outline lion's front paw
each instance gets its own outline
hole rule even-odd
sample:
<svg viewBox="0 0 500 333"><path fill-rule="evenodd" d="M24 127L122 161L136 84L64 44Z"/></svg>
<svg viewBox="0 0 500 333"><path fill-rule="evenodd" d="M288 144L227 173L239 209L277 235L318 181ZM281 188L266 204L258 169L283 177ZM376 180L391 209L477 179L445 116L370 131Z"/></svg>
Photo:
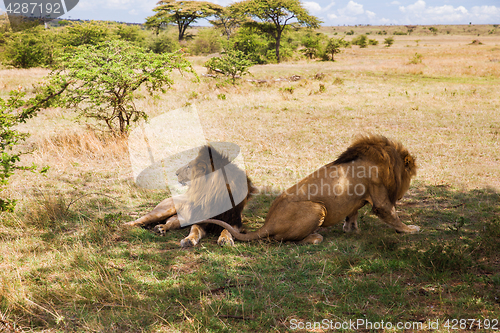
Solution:
<svg viewBox="0 0 500 333"><path fill-rule="evenodd" d="M166 225L162 224L155 226L153 230L156 233L162 236L165 236L167 229L166 230Z"/></svg>
<svg viewBox="0 0 500 333"><path fill-rule="evenodd" d="M185 248L190 247L192 247L196 245L198 243L193 240L187 237L180 241L180 243L181 247Z"/></svg>
<svg viewBox="0 0 500 333"><path fill-rule="evenodd" d="M420 227L418 226L412 225L408 225L402 230L397 230L398 233L416 233L420 231Z"/></svg>
<svg viewBox="0 0 500 333"><path fill-rule="evenodd" d="M420 227L415 225L408 225L409 230L410 229L409 233L416 233L420 231Z"/></svg>
<svg viewBox="0 0 500 333"><path fill-rule="evenodd" d="M220 246L234 246L234 240L232 238L223 236L220 236L218 239L217 244Z"/></svg>
<svg viewBox="0 0 500 333"><path fill-rule="evenodd" d="M122 226L128 227L135 226L137 224L136 221L136 220L132 221L122 224L124 225Z"/></svg>

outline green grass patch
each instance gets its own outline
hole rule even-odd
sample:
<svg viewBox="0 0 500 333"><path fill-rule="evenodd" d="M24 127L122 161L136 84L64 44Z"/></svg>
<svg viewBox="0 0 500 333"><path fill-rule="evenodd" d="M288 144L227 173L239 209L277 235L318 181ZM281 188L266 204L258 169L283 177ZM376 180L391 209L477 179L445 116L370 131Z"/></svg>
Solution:
<svg viewBox="0 0 500 333"><path fill-rule="evenodd" d="M24 235L10 238L5 234L16 234L20 227L3 222L1 259L10 269L1 270L0 311L4 317L22 327L35 330L52 329L59 331L194 331L213 332L246 331L289 331L292 319L306 321L364 319L374 322L422 321L451 318L497 318L499 313L498 290L500 283L499 251L500 223L500 203L498 193L490 190L463 191L441 186L423 186L412 189L400 206L402 216L411 216L414 224L421 225L424 230L417 235L398 235L384 225L364 207L360 213L360 235L344 234L339 226L321 231L326 241L316 246L261 241L250 243L237 242L234 248L217 247L215 236L210 236L195 248L182 249L177 245L187 231L179 230L160 237L145 229L121 230L120 225L131 218L120 213L109 213L91 220L73 221L70 229L58 225L68 223L65 218L56 218L52 223L35 223L23 226ZM259 220L273 198L258 195L251 203L244 219ZM467 221L459 228L451 228L458 220ZM48 208L41 201L37 209L42 211ZM67 212L71 217L79 214L71 209ZM262 222L255 222L250 228L261 226Z"/></svg>

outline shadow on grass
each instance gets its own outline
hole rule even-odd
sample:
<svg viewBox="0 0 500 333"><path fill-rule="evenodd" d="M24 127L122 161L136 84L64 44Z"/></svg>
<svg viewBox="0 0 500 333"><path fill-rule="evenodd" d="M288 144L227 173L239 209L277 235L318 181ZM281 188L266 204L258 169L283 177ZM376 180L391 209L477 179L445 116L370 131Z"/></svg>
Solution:
<svg viewBox="0 0 500 333"><path fill-rule="evenodd" d="M344 234L340 225L320 230L325 242L315 246L261 241L248 243L238 242L234 248L221 248L216 245L217 235L208 236L195 248L181 249L178 242L189 233L187 229L171 232L162 238L144 229L122 230L120 225L131 218L120 214L109 214L103 218L80 225L77 233L59 236L53 240L61 257L60 263L45 266L33 263L22 276L31 301L0 299L0 312L10 314L21 326L37 328L53 328L64 331L203 331L223 332L236 331L286 331L294 327L293 323L320 322L324 325L351 320L395 322L405 321L426 324L428 320L456 318L499 318L500 262L498 254L500 241L500 194L492 189L458 190L445 186L418 185L411 189L398 206L399 214L403 222L422 226L422 232L413 235L397 234L371 214L370 207L361 208L359 220L361 232L357 234ZM244 220L250 230L260 227L274 196L258 195L252 199L244 213Z"/></svg>

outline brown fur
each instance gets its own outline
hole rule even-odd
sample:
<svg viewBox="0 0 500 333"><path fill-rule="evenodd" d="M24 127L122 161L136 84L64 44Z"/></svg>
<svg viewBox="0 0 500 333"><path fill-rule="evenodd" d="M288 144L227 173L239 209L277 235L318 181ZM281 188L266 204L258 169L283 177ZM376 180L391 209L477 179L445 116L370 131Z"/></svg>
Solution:
<svg viewBox="0 0 500 333"><path fill-rule="evenodd" d="M191 183L185 195L177 198L175 202L182 211L190 213L190 218L196 220L198 216L203 216L209 207L220 205L221 200L227 200L228 192L238 184L234 183L234 179L240 179L245 176L248 192L244 200L226 212L212 218L223 221L235 230L239 230L242 226L241 213L248 200L255 190L250 180L242 170L233 165L229 165L229 159L215 150L212 146L209 145L201 149L197 157L187 165L179 169L176 173L181 184ZM164 200L146 215L134 221L125 224L129 226L140 226L149 227L154 226L154 231L164 235L167 231L182 228L179 220L173 197ZM218 245L235 245L229 232L224 232L223 227L206 223L192 225L189 235L180 242L182 247L194 246L209 232L216 232L221 233L218 241ZM221 177L221 173L216 173L217 181L207 182L205 176L224 167L231 187Z"/></svg>
<svg viewBox="0 0 500 333"><path fill-rule="evenodd" d="M398 142L392 141L380 135L365 135L357 138L350 147L333 162L321 168L284 192L273 203L262 228L247 234L242 234L225 224L215 220L204 221L224 226L237 240L248 241L263 238L269 238L279 241L296 241L316 244L322 242L322 236L314 232L321 226L326 227L345 221L343 229L347 232L357 231L357 211L366 204L370 202L373 211L380 219L399 232L417 232L420 227L402 224L396 213L395 204L409 188L411 179L415 176L417 167L413 156Z"/></svg>

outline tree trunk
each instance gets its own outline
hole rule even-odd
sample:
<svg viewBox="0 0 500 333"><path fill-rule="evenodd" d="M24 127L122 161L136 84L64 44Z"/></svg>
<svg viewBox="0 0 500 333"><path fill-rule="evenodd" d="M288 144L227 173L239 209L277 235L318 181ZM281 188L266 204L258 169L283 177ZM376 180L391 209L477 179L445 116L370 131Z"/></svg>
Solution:
<svg viewBox="0 0 500 333"><path fill-rule="evenodd" d="M280 58L280 47L281 33L280 28L278 28L276 36L276 53L277 63L280 63L281 59Z"/></svg>
<svg viewBox="0 0 500 333"><path fill-rule="evenodd" d="M179 42L182 41L182 40L184 36L184 28L182 24L180 23L178 23L178 28L179 32L178 39Z"/></svg>

